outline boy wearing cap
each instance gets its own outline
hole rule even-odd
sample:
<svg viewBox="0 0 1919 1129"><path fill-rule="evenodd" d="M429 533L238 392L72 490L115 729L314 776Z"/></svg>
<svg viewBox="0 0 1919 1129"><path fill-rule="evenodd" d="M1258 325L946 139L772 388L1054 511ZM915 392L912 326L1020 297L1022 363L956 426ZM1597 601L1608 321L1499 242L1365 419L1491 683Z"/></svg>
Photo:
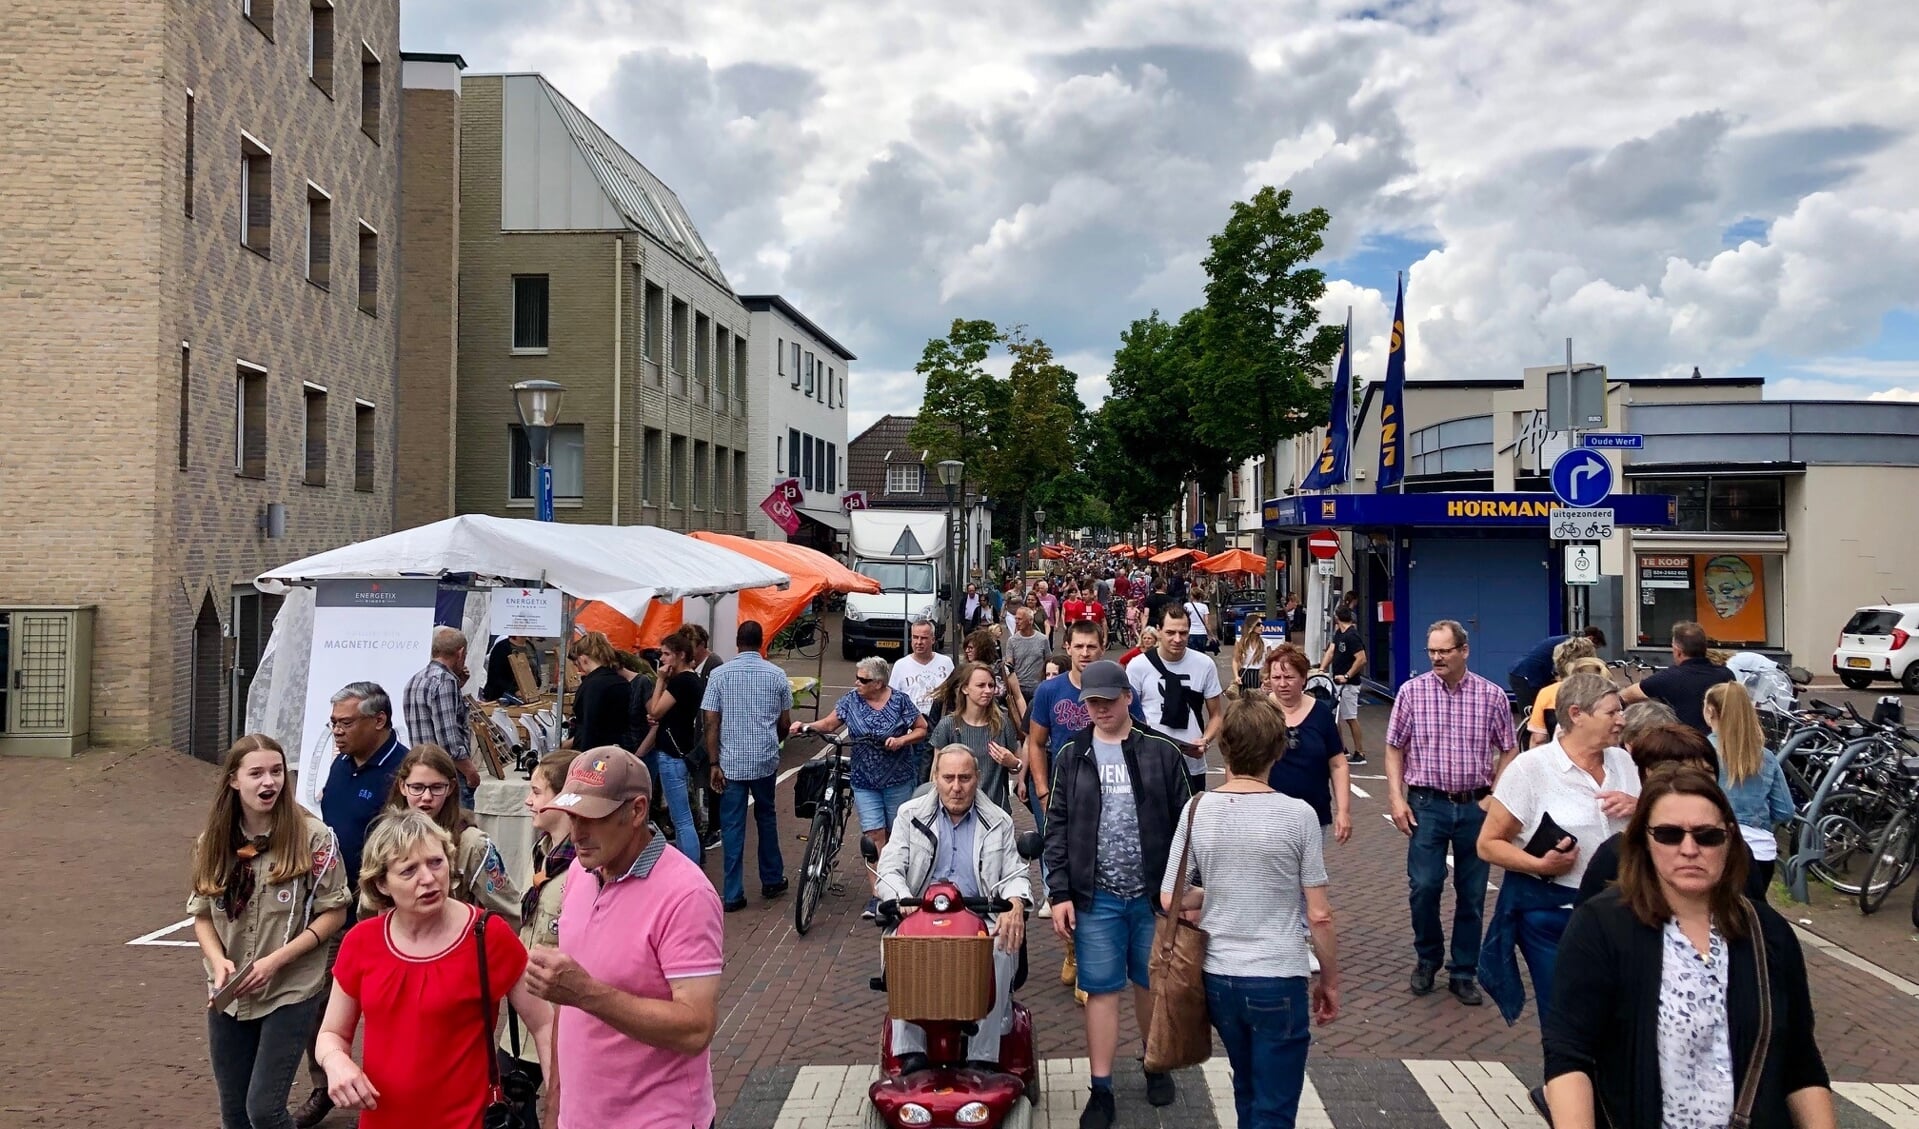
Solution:
<svg viewBox="0 0 1919 1129"><path fill-rule="evenodd" d="M1152 1008L1147 969L1154 934L1157 891L1168 863L1172 835L1191 790L1179 745L1130 718L1131 686L1119 663L1102 659L1083 668L1079 697L1091 719L1091 727L1070 737L1054 759L1045 833L1046 880L1055 933L1076 948L1079 987L1089 995L1084 1009L1093 1089L1079 1123L1082 1129L1109 1129L1116 1116L1110 1075L1118 1044L1120 994L1129 978L1135 986L1135 1012L1143 1033ZM1169 1073L1147 1073L1148 1102L1162 1107L1175 1101L1175 1084Z"/></svg>
<svg viewBox="0 0 1919 1129"><path fill-rule="evenodd" d="M722 911L719 898L700 868L653 830L648 817L653 786L641 760L618 746L602 746L575 757L562 792L544 809L568 814L576 857L566 879L557 947L539 946L529 958L527 976L534 993L558 1006L553 1070L548 1081L548 1098L563 1129L649 1129L712 1124L715 1113L709 1046L715 1030L722 963Z"/></svg>

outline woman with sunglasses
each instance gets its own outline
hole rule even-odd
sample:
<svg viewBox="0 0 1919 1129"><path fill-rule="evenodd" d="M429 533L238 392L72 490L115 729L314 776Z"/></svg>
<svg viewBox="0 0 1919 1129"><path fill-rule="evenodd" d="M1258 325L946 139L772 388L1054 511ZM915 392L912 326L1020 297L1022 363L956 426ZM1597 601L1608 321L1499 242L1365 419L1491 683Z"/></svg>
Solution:
<svg viewBox="0 0 1919 1129"><path fill-rule="evenodd" d="M889 685L890 663L874 655L860 660L855 667L856 688L838 700L831 717L808 723L793 723L791 730L793 736L812 732L833 733L845 727L851 739L850 782L863 834L883 851L899 806L911 797L920 782L913 749L928 736L928 724L907 693L894 691ZM874 892L861 915L870 920L878 914L877 874L871 876Z"/></svg>
<svg viewBox="0 0 1919 1129"><path fill-rule="evenodd" d="M1476 842L1478 857L1505 870L1479 956L1479 981L1509 1024L1515 1022L1525 1003L1525 989L1518 975L1516 953L1524 953L1541 1016L1549 1006L1558 943L1570 915L1585 867L1597 845L1626 826L1641 787L1636 765L1618 742L1622 724L1620 692L1608 677L1575 673L1557 684L1557 738L1517 755L1497 780Z"/></svg>
<svg viewBox="0 0 1919 1129"><path fill-rule="evenodd" d="M463 806L456 787L457 770L449 754L438 745L424 743L412 747L395 772L393 788L381 821L408 810L421 812L444 829L453 845L450 895L454 900L487 908L518 928L521 910L521 896L508 875L499 852ZM361 908L363 917L377 912L377 908L363 898Z"/></svg>
<svg viewBox="0 0 1919 1129"><path fill-rule="evenodd" d="M248 734L230 747L207 823L194 847L191 895L186 906L205 962L209 998L222 991L236 975L242 978L231 999L207 1010L208 1043L224 1129L285 1129L293 1124L286 1104L294 1075L325 1000L326 942L344 925L350 896L337 841L327 825L301 807L291 795L285 752L272 738Z"/></svg>
<svg viewBox="0 0 1919 1129"><path fill-rule="evenodd" d="M1562 938L1552 1006L1543 1023L1545 1101L1556 1129L1590 1129L1595 1126L1721 1129L1742 1109L1756 1128L1832 1129L1836 1123L1828 1076L1814 1036L1814 1018L1801 948L1788 923L1768 906L1741 894L1750 861L1732 807L1711 776L1689 768L1657 771L1647 782L1620 844L1620 882L1576 909Z"/></svg>

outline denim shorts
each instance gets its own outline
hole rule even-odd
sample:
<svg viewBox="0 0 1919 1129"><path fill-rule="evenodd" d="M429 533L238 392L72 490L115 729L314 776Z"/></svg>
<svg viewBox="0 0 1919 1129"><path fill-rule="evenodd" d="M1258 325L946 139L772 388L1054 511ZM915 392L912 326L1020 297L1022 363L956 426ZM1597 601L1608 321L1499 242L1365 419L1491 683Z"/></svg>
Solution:
<svg viewBox="0 0 1919 1129"><path fill-rule="evenodd" d="M860 821L862 832L890 831L900 806L913 796L916 787L911 781L881 789L853 788L853 795Z"/></svg>
<svg viewBox="0 0 1919 1129"><path fill-rule="evenodd" d="M1128 979L1141 988L1148 988L1148 968L1156 922L1151 894L1126 900L1102 890L1096 891L1090 905L1077 913L1074 933L1079 989L1091 995L1115 993L1123 989Z"/></svg>

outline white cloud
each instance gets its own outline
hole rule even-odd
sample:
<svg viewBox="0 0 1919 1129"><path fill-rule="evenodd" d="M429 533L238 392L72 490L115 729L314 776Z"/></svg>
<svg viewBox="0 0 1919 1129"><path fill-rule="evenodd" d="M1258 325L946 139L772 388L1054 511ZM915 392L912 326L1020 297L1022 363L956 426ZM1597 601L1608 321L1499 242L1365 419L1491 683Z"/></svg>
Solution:
<svg viewBox="0 0 1919 1129"><path fill-rule="evenodd" d="M918 405L918 352L956 316L1022 322L1067 357L1093 400L1124 324L1156 307L1171 318L1202 299L1200 261L1232 202L1270 180L1334 214L1327 255L1351 266L1320 305L1329 322L1353 306L1356 366L1369 377L1383 371L1392 270L1406 269L1409 366L1415 379L1502 377L1558 357L1565 340L1620 373L1771 371L1771 394L1908 397L1919 384L1919 361L1848 358L1875 338L1888 310L1919 308L1919 216L1909 170L1919 164L1919 104L1890 77L1919 71L1911 5L1865 0L1713 0L1541 6L1528 0L1404 0L1367 19L1333 0L986 0L967 6L816 0L771 8L741 0L671 0L640 6L593 0L410 0L405 27L409 49L461 51L477 69L542 69L675 186L742 291L781 291L864 358L853 370L854 425ZM1379 257L1385 236L1437 247L1410 264ZM1726 245L1733 226L1763 235Z"/></svg>

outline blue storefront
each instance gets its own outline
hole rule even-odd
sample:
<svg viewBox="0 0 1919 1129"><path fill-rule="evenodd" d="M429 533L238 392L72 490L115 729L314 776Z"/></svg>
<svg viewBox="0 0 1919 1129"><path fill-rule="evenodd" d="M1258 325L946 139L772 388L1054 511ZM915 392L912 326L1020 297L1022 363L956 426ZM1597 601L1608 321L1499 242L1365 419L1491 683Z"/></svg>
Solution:
<svg viewBox="0 0 1919 1129"><path fill-rule="evenodd" d="M1439 619L1459 620L1469 631L1472 669L1504 686L1506 669L1544 636L1560 632L1566 619L1563 555L1548 537L1549 514L1560 505L1549 493L1433 492L1297 496L1264 502L1262 523L1269 536L1299 536L1325 527L1348 532L1345 567L1362 599L1370 652L1387 660L1372 662L1371 678L1393 687L1427 667L1423 653L1426 626ZM1677 521L1676 499L1660 494L1613 494L1601 504L1613 510L1618 527L1671 528Z"/></svg>

